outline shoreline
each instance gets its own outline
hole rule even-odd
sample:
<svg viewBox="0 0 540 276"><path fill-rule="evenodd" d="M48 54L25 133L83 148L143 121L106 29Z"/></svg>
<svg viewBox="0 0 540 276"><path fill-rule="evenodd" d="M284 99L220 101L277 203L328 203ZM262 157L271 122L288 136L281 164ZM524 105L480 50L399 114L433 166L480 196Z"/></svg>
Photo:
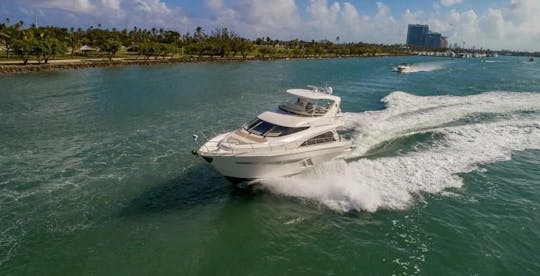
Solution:
<svg viewBox="0 0 540 276"><path fill-rule="evenodd" d="M216 57L193 57L189 56L185 57L158 59L149 59L117 58L110 61L107 59L69 60L49 60L49 63L45 64L30 63L25 65L20 62L8 62L0 63L0 74L13 74L20 73L43 72L63 71L80 69L93 68L119 67L130 66L148 66L168 64L197 63L230 63L235 62L258 61L293 60L323 59L338 58L357 58L380 57L407 56L384 53L379 54L358 56L331 56L297 57L249 57L245 58L239 57L230 57L226 58Z"/></svg>

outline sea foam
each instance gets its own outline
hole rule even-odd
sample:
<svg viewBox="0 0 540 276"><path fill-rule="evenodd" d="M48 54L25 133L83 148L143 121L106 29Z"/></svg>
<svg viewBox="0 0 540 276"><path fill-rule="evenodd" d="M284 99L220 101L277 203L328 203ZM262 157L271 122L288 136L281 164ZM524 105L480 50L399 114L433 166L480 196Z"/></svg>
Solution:
<svg viewBox="0 0 540 276"><path fill-rule="evenodd" d="M410 68L406 71L403 72L405 73L424 72L428 72L438 70L445 68L446 63L442 62L430 62L426 63L422 63L414 64L410 65Z"/></svg>
<svg viewBox="0 0 540 276"><path fill-rule="evenodd" d="M381 208L388 209L405 209L413 202L414 195L422 193L440 193L449 188L457 188L463 185L462 179L458 174L474 171L478 165L510 159L512 152L528 149L540 149L540 94L530 93L492 92L469 96L432 96L426 97L416 96L402 92L394 92L383 99L387 106L386 110L344 114L347 125L355 130L356 155L361 156L381 143L401 137L425 133L438 133L441 138L433 141L428 149L416 150L390 157L370 158L360 158L353 162L335 161L326 163L294 176L261 180L262 187L281 195L297 197L320 203L336 211L360 210L373 212ZM485 120L455 123L461 119L484 113L501 115L495 120Z"/></svg>

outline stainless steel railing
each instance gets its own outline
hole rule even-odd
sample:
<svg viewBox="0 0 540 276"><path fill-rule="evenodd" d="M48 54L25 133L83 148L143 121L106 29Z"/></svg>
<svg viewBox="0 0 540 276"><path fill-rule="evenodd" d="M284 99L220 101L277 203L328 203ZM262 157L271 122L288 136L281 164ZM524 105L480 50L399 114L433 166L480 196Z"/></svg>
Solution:
<svg viewBox="0 0 540 276"><path fill-rule="evenodd" d="M210 140L220 134L227 133L225 132L217 133L212 129L213 138L209 138L206 134L202 133L204 144L196 140L196 144L198 145L198 151L201 147L205 148L206 152L211 152L214 154L220 154L224 155L248 153L285 151L295 149L302 147L308 147L333 142L341 142L351 140L352 136L350 133L339 135L337 140L332 137L316 138L312 138L305 141L299 141L291 143L285 143L273 144L269 142L263 144L249 143L242 147L238 147L241 143L226 142ZM223 152L219 152L219 150L224 150Z"/></svg>

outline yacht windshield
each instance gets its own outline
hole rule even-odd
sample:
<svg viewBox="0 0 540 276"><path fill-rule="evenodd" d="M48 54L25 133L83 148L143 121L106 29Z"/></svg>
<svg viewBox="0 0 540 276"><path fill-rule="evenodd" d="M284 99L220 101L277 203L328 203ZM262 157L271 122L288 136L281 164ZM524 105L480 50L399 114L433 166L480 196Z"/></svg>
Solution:
<svg viewBox="0 0 540 276"><path fill-rule="evenodd" d="M296 128L277 125L271 123L258 118L244 125L243 129L252 134L267 137L278 137L287 135L295 133L309 128L307 127L300 127Z"/></svg>
<svg viewBox="0 0 540 276"><path fill-rule="evenodd" d="M261 122L251 129L250 128L250 132L259 135L263 135L267 132L274 127L274 125L265 121L261 121Z"/></svg>

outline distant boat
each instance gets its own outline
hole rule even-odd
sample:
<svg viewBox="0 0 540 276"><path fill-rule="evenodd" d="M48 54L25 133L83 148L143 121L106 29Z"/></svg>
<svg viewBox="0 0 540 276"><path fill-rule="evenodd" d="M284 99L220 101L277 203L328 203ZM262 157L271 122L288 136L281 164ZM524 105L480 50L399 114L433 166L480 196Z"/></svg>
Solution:
<svg viewBox="0 0 540 276"><path fill-rule="evenodd" d="M410 66L411 67L408 63L402 63L398 65L399 66L394 67L394 71L398 72L399 73L405 73L411 70Z"/></svg>
<svg viewBox="0 0 540 276"><path fill-rule="evenodd" d="M534 58L532 57L531 56L528 60L528 62L534 62Z"/></svg>

